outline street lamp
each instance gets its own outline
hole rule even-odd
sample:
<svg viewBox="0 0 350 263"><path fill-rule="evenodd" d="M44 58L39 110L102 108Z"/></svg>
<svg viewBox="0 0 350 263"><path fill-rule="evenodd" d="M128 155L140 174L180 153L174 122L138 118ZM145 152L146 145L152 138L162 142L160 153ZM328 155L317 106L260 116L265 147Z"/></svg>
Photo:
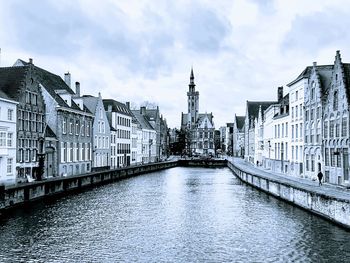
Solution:
<svg viewBox="0 0 350 263"><path fill-rule="evenodd" d="M38 160L38 168L36 176L36 180L39 181L40 181L43 179L44 169L45 153L44 142L45 142L43 137L40 137L38 140L38 150L37 154Z"/></svg>
<svg viewBox="0 0 350 263"><path fill-rule="evenodd" d="M284 146L282 142L281 145L281 171L283 174L283 161L284 155L283 157L284 150Z"/></svg>

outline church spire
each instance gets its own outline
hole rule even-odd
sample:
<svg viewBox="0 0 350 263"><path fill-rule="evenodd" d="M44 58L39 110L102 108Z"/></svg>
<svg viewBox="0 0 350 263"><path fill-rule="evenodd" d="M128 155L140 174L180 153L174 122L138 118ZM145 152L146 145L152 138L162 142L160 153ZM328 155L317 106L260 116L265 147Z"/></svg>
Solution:
<svg viewBox="0 0 350 263"><path fill-rule="evenodd" d="M191 67L190 83L190 85L194 85L194 78L193 67Z"/></svg>

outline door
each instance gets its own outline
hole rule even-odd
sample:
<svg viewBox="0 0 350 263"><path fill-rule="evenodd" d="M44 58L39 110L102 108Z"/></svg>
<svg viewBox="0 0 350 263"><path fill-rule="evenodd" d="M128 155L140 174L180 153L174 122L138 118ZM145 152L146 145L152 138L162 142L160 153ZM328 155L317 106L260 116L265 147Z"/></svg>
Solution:
<svg viewBox="0 0 350 263"><path fill-rule="evenodd" d="M54 160L53 156L54 154L54 150L51 148L47 148L46 151L46 175L44 176L48 177L52 177L53 175L54 169L53 171L54 165L53 160Z"/></svg>

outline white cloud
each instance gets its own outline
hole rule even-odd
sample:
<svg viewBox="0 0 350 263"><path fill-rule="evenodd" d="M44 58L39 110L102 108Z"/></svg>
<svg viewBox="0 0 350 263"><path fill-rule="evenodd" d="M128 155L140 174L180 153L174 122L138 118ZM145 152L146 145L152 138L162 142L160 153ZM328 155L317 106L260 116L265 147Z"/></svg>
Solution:
<svg viewBox="0 0 350 263"><path fill-rule="evenodd" d="M27 59L33 56L35 64L60 75L69 70L72 74L74 81L80 81L82 85L82 92L96 95L99 90L104 97L139 103L146 100L158 103L170 126L180 126L180 111L187 112L186 94L188 87L190 68L194 66L197 88L200 93L200 110L214 113L216 127L233 121L234 113L244 114L245 100L274 100L276 96L276 88L293 80L305 67L315 61L325 64L333 62L335 50L340 49L344 60L350 56L346 28L350 11L346 0L318 1L251 0L219 1L150 1L142 0L114 1L103 1L81 0L77 2L67 1L29 1L14 0L2 1L0 11L0 40L2 51L2 66L12 65L17 58Z"/></svg>

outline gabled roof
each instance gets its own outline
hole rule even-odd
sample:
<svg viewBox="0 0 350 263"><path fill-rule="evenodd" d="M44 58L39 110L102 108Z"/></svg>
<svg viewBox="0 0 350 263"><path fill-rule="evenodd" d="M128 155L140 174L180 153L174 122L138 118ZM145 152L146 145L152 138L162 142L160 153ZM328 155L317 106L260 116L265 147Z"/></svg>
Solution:
<svg viewBox="0 0 350 263"><path fill-rule="evenodd" d="M235 120L237 128L238 129L240 130L244 128L243 127L245 122L245 116L237 116L236 114L235 119Z"/></svg>
<svg viewBox="0 0 350 263"><path fill-rule="evenodd" d="M21 88L24 83L25 83L28 67L2 67L4 68L0 68L0 89L7 97L16 101L19 101L19 98L21 94Z"/></svg>
<svg viewBox="0 0 350 263"><path fill-rule="evenodd" d="M126 104L120 102L112 99L103 99L103 103L104 105L105 111L108 111L108 107L109 105L112 106L112 112L116 112L122 114L127 115L131 117L133 116L132 112L130 110L126 105Z"/></svg>
<svg viewBox="0 0 350 263"><path fill-rule="evenodd" d="M156 120L159 115L159 111L158 108L156 109L146 109L146 113L145 115L148 120Z"/></svg>
<svg viewBox="0 0 350 263"><path fill-rule="evenodd" d="M131 111L134 116L137 120L139 124L140 124L142 129L154 130L150 123L148 121L146 117L141 114L139 110L133 110Z"/></svg>
<svg viewBox="0 0 350 263"><path fill-rule="evenodd" d="M294 84L300 80L304 78L309 78L311 74L313 66L307 66L299 75L296 79L286 85L289 87ZM320 70L326 69L330 67L333 67L333 65L316 65L317 69Z"/></svg>
<svg viewBox="0 0 350 263"><path fill-rule="evenodd" d="M85 95L81 97L83 100L84 105L93 113L95 113L99 98L98 97L94 97L90 95Z"/></svg>
<svg viewBox="0 0 350 263"><path fill-rule="evenodd" d="M279 103L278 102L274 101L247 101L247 108L249 120L253 119L258 118L259 110L259 109L261 105L262 114L270 105L275 104Z"/></svg>
<svg viewBox="0 0 350 263"><path fill-rule="evenodd" d="M45 133L45 137L48 137L57 138L55 133L53 131L49 126L50 125L46 125Z"/></svg>

